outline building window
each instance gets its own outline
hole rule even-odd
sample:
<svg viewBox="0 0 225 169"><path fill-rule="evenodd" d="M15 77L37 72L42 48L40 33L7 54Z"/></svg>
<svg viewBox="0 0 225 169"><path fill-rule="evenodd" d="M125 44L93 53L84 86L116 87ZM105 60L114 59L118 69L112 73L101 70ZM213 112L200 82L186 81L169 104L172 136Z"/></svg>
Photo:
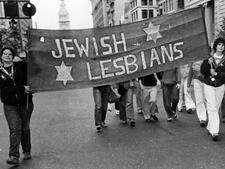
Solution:
<svg viewBox="0 0 225 169"><path fill-rule="evenodd" d="M151 5L153 5L153 0L149 0L149 5L153 6Z"/></svg>
<svg viewBox="0 0 225 169"><path fill-rule="evenodd" d="M141 5L143 6L147 5L147 0L141 0Z"/></svg>
<svg viewBox="0 0 225 169"><path fill-rule="evenodd" d="M145 19L147 18L147 10L142 10L142 18Z"/></svg>
<svg viewBox="0 0 225 169"><path fill-rule="evenodd" d="M149 18L150 18L154 17L153 12L153 10L149 10Z"/></svg>
<svg viewBox="0 0 225 169"><path fill-rule="evenodd" d="M153 0L141 0L141 5L144 6L150 5L151 7L153 4Z"/></svg>
<svg viewBox="0 0 225 169"><path fill-rule="evenodd" d="M149 13L147 13L147 10L142 10L142 19L145 19L154 17L154 13L153 10L149 10ZM146 16L150 15L149 16L149 17Z"/></svg>

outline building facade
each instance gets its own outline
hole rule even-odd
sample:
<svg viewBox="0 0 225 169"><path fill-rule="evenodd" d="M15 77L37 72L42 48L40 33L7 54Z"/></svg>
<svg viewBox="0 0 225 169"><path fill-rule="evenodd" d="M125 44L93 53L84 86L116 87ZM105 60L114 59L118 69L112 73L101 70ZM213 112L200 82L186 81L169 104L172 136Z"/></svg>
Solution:
<svg viewBox="0 0 225 169"><path fill-rule="evenodd" d="M185 8L195 7L199 5L203 5L205 9L205 17L207 33L209 41L209 43L212 43L213 39L214 40L221 29L221 25L223 20L224 17L225 19L225 1L223 0L185 0Z"/></svg>
<svg viewBox="0 0 225 169"><path fill-rule="evenodd" d="M93 22L93 26L94 28L99 27L107 26L106 13L107 0L90 0L92 4L92 12Z"/></svg>
<svg viewBox="0 0 225 169"><path fill-rule="evenodd" d="M159 15L168 14L166 13L171 13L184 9L184 0L158 0L158 11Z"/></svg>
<svg viewBox="0 0 225 169"><path fill-rule="evenodd" d="M106 17L107 26L117 25L121 24L121 17L125 15L125 8L127 4L130 1L128 0L108 0L107 2L106 15L107 19Z"/></svg>
<svg viewBox="0 0 225 169"><path fill-rule="evenodd" d="M157 0L130 0L130 10L131 22L134 22L150 18L155 17L158 15L158 5Z"/></svg>

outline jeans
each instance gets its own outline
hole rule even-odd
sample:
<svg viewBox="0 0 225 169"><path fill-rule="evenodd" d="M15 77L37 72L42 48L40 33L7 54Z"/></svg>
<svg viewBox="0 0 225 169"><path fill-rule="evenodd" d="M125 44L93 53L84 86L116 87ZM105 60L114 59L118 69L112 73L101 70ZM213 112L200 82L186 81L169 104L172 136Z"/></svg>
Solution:
<svg viewBox="0 0 225 169"><path fill-rule="evenodd" d="M10 143L9 152L9 156L19 157L20 156L19 151L20 142L22 147L23 153L30 153L31 149L31 145L30 126L30 120L32 112L34 107L32 102L27 105L29 106L17 106L5 105L4 103L4 111L5 115L8 125L10 133L9 137Z"/></svg>
<svg viewBox="0 0 225 169"><path fill-rule="evenodd" d="M167 85L163 84L162 85L163 97L163 101L164 107L166 111L168 117L172 117L176 111L177 106L179 99L179 91L176 87L176 84Z"/></svg>
<svg viewBox="0 0 225 169"><path fill-rule="evenodd" d="M93 89L93 94L95 105L95 124L96 126L102 124L104 122L105 122L106 115L108 103L109 93L110 87L108 84L107 86L103 86L95 87Z"/></svg>

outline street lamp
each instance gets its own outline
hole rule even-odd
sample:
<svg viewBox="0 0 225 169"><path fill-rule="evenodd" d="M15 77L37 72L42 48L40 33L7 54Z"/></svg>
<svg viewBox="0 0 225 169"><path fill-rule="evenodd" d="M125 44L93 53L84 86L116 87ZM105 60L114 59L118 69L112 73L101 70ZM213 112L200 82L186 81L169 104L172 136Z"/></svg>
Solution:
<svg viewBox="0 0 225 169"><path fill-rule="evenodd" d="M0 0L0 2L3 2L4 10L4 12L5 16L1 17L0 18L1 19L30 19L36 12L36 7L31 3L27 1L16 1L8 0L10 1ZM23 14L27 17L21 17L18 9L18 4L20 3L24 3L22 7L22 10Z"/></svg>

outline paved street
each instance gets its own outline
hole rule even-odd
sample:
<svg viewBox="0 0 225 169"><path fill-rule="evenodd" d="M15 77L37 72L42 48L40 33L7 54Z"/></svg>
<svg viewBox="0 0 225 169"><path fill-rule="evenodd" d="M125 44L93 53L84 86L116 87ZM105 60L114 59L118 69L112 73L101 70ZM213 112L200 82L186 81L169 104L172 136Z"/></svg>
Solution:
<svg viewBox="0 0 225 169"><path fill-rule="evenodd" d="M162 107L161 92L159 96L159 102L160 114L158 123L145 123L142 116L137 115L137 123L135 129L128 126L123 126L113 112L108 113L107 120L109 127L101 134L96 133L94 125L94 105L91 89L75 90L66 91L37 93L34 97L35 109L33 114L31 123L32 137L32 149L33 159L26 162L21 160L20 166L10 168L27 169L225 169L225 124L221 123L221 140L218 142L213 142L204 128L201 128L197 120L196 114L178 113L178 120L170 123L166 121L166 116ZM0 110L0 169L9 169L10 167L5 162L8 152L8 128L4 117L2 114L2 104Z"/></svg>

